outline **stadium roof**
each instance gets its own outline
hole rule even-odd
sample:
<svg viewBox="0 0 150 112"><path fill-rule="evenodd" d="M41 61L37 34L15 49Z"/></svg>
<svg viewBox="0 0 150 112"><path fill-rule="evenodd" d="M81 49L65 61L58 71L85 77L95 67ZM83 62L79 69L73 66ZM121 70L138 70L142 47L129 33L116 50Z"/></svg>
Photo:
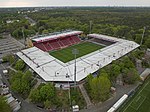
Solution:
<svg viewBox="0 0 150 112"><path fill-rule="evenodd" d="M77 68L76 80L79 81L85 78L88 74L96 72L98 69L103 67L111 63L112 61L117 59L137 48L139 45L132 41L125 40L103 35L93 34L88 35L92 37L94 36L98 38L102 38L106 40L112 39L111 40L117 42L113 44L91 53L81 57L77 59L77 64L76 62ZM46 81L70 81L70 82L74 81L74 60L70 61L71 62L64 63L50 55L49 54L49 53L43 51L35 47L33 47L28 49L22 50L23 51L17 53L18 56L38 74Z"/></svg>
<svg viewBox="0 0 150 112"><path fill-rule="evenodd" d="M32 40L38 42L42 42L55 39L68 36L78 35L84 32L80 31L70 31L68 32L67 32L56 34L46 36L42 36L37 38L33 38Z"/></svg>

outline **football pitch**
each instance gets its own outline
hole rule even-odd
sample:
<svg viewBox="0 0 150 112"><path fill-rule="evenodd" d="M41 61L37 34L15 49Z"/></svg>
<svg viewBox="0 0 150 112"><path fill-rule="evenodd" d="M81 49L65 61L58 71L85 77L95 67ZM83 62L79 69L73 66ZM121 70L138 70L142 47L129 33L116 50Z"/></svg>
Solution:
<svg viewBox="0 0 150 112"><path fill-rule="evenodd" d="M130 99L128 103L124 105L124 107L118 112L150 112L150 76L149 78L140 89L133 97L133 98Z"/></svg>
<svg viewBox="0 0 150 112"><path fill-rule="evenodd" d="M100 45L99 45L89 42L82 42L84 43L80 43L66 48L55 51L48 52L50 53L49 54L56 58L65 63L70 61L73 60L74 60L74 54L72 54L72 50L75 49L77 49L79 53L78 53L76 58L78 58L90 53L102 48L104 47Z"/></svg>

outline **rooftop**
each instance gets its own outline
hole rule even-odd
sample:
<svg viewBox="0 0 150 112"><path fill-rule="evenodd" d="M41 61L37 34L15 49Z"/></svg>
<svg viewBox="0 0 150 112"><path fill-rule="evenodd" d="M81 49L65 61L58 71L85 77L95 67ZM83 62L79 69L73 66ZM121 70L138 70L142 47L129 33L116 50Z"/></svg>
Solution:
<svg viewBox="0 0 150 112"><path fill-rule="evenodd" d="M43 51L35 47L33 47L28 49L22 50L23 51L17 53L18 56L38 74L46 81L70 81L70 82L74 81L74 64L75 60L70 61L66 63L65 63L50 55L49 54L49 53ZM88 74L96 72L99 69L109 64L114 60L116 60L121 57L125 55L140 46L136 43L135 42L121 39L117 39L117 38L104 35L100 35L96 34L97 37L107 39L111 39L118 42L111 45L95 51L91 53L78 58L77 57L76 63L77 69L76 80L79 81L85 78Z"/></svg>

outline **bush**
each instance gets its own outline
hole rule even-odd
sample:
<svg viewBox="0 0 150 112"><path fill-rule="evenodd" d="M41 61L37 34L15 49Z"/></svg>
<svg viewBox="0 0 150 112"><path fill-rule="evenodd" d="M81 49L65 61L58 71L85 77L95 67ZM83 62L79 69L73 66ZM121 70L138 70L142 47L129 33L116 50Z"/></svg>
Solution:
<svg viewBox="0 0 150 112"><path fill-rule="evenodd" d="M11 84L11 86L12 90L18 93L19 93L25 97L27 97L29 93L32 86L31 83L32 85L32 79L33 81L32 74L26 73L24 73L20 71L18 72L17 72L13 75L12 75L10 80Z"/></svg>
<svg viewBox="0 0 150 112"><path fill-rule="evenodd" d="M7 55L2 57L4 63L5 62L10 62L8 63L13 64L15 60L15 57L12 55Z"/></svg>
<svg viewBox="0 0 150 112"><path fill-rule="evenodd" d="M23 60L19 59L16 63L15 65L15 69L18 70L22 70L25 66L25 64Z"/></svg>

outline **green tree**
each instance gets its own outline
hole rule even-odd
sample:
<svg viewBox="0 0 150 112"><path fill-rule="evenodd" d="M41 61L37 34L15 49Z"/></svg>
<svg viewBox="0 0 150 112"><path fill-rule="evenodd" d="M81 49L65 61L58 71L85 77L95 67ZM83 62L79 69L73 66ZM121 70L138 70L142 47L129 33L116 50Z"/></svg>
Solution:
<svg viewBox="0 0 150 112"><path fill-rule="evenodd" d="M54 98L55 94L55 90L54 86L50 83L46 84L46 85L41 87L40 92L41 98L44 102L45 101L48 99L48 100L52 100Z"/></svg>
<svg viewBox="0 0 150 112"><path fill-rule="evenodd" d="M90 81L91 94L94 100L99 100L103 101L107 99L109 96L110 89L111 85L110 81L107 77L107 75L103 75L105 76L100 76L92 79L91 83Z"/></svg>
<svg viewBox="0 0 150 112"><path fill-rule="evenodd" d="M23 60L19 59L16 63L15 65L15 69L18 70L22 70L25 66L25 64Z"/></svg>
<svg viewBox="0 0 150 112"><path fill-rule="evenodd" d="M11 77L11 81L10 79L11 83L11 87L13 91L14 90L16 92L20 93L26 97L28 94L31 88L32 82L32 78L33 80L32 75L28 70L26 73L24 73L20 71L17 72L13 75Z"/></svg>
<svg viewBox="0 0 150 112"><path fill-rule="evenodd" d="M121 72L120 71L121 69L119 65L113 64L111 65L111 69L110 78L113 80L115 80L117 77Z"/></svg>
<svg viewBox="0 0 150 112"><path fill-rule="evenodd" d="M29 98L32 102L36 103L41 101L40 91L38 89L34 89L32 90L31 91L29 97Z"/></svg>
<svg viewBox="0 0 150 112"><path fill-rule="evenodd" d="M0 95L0 112L11 112L11 108L10 107L7 103L5 98L4 97Z"/></svg>
<svg viewBox="0 0 150 112"><path fill-rule="evenodd" d="M50 32L48 30L44 30L43 29L42 34L48 34Z"/></svg>
<svg viewBox="0 0 150 112"><path fill-rule="evenodd" d="M44 103L45 108L51 108L52 104L52 102L48 100L47 99Z"/></svg>
<svg viewBox="0 0 150 112"><path fill-rule="evenodd" d="M129 69L130 68L135 68L134 64L133 63L129 58L130 57L125 56L127 57L124 57L122 61L123 61L124 65L124 67Z"/></svg>
<svg viewBox="0 0 150 112"><path fill-rule="evenodd" d="M145 45L146 45L148 49L149 47L150 49L150 38L148 38L145 42L144 46Z"/></svg>
<svg viewBox="0 0 150 112"><path fill-rule="evenodd" d="M123 74L123 78L124 82L129 84L133 84L137 81L140 80L139 74L138 73L136 69L132 68L128 70L127 73Z"/></svg>
<svg viewBox="0 0 150 112"><path fill-rule="evenodd" d="M10 62L8 63L13 64L15 60L15 57L12 55L5 55L7 56L3 56L2 58L4 62Z"/></svg>

